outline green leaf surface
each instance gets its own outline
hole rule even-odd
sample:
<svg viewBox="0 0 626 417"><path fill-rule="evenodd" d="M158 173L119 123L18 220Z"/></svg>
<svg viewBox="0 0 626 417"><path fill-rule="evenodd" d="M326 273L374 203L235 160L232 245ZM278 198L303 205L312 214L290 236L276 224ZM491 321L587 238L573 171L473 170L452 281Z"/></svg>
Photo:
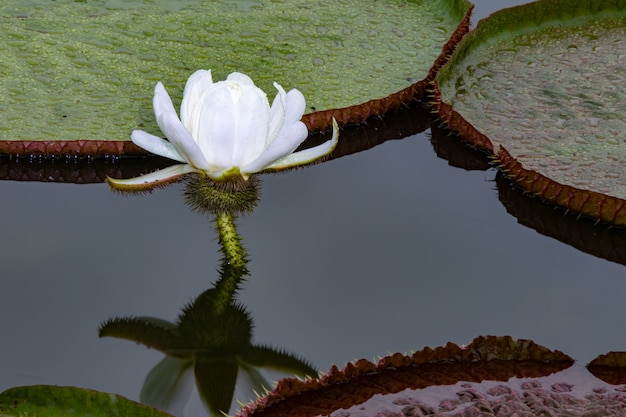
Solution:
<svg viewBox="0 0 626 417"><path fill-rule="evenodd" d="M0 141L81 140L128 140L130 132L137 128L158 133L151 106L154 84L162 80L175 103L179 103L186 80L196 69L212 69L216 81L235 71L246 73L272 98L275 94L274 81L287 89L298 88L305 94L309 112L352 106L395 93L425 78L470 5L464 0L407 1L403 0L369 1L349 0L327 1L291 0L172 1L168 0L92 0L86 1L4 0L0 6L0 115Z"/></svg>
<svg viewBox="0 0 626 417"><path fill-rule="evenodd" d="M441 97L440 114L467 140L496 154L504 148L516 162L520 163L527 177L522 186L548 200L567 205L563 194L581 191L596 193L616 199L626 199L626 2L611 0L545 0L501 11L480 22L477 28L463 39L454 55L436 77ZM547 178L546 184L556 186L548 192L533 188L533 183L540 179L534 173ZM588 214L601 218L602 207L597 207Z"/></svg>
<svg viewBox="0 0 626 417"><path fill-rule="evenodd" d="M118 395L98 392L91 390L72 387L42 386L29 386L12 388L0 394L0 416L19 416L42 417L62 416L73 417L85 416L96 417L126 416L145 417L172 417L169 414L132 401Z"/></svg>

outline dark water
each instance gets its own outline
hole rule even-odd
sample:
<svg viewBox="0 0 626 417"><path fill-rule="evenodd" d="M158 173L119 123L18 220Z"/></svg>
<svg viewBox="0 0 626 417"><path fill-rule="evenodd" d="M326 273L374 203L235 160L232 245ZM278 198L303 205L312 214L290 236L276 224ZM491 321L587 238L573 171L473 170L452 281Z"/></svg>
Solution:
<svg viewBox="0 0 626 417"><path fill-rule="evenodd" d="M255 212L239 220L240 230L251 258L251 276L239 298L254 316L254 341L282 348L304 357L321 370L353 360L441 345L447 342L467 343L476 335L493 334L527 338L585 361L610 350L623 350L626 346L623 324L626 270L623 265L589 254L521 224L506 209L496 188L496 171L458 169L436 155L429 131L306 169L263 177L261 202ZM163 355L126 341L97 338L98 324L114 316L141 315L174 320L181 307L216 281L219 256L210 218L193 212L184 204L180 184L142 197L114 195L105 184L82 185L32 182L1 181L0 254L1 281L0 300L0 391L16 385L53 384L87 387L137 398L145 376ZM610 249L621 238L618 232L596 229ZM477 2L476 13L481 18L496 8L487 1ZM578 239L598 247L592 232ZM559 218L545 221L559 229Z"/></svg>

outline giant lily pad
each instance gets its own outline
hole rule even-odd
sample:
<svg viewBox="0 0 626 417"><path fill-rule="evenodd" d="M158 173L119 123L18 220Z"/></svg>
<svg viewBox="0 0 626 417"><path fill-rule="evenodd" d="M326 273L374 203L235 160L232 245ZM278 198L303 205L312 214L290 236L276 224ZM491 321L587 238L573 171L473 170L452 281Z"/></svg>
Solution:
<svg viewBox="0 0 626 417"><path fill-rule="evenodd" d="M478 337L468 345L448 344L444 347L426 348L411 355L393 354L373 363L363 359L347 365L341 370L334 366L321 379L282 379L275 389L239 411L238 417L264 416L299 417L323 415L344 416L468 416L472 415L489 416L517 415L530 416L579 416L623 416L626 410L625 361L623 352L610 352L597 358L586 367L559 351L554 351L527 340L516 340L509 337ZM12 388L0 394L0 416L106 415L162 416L166 414L115 395L69 387L33 386Z"/></svg>
<svg viewBox="0 0 626 417"><path fill-rule="evenodd" d="M363 3L357 0L319 2L270 0L230 1L111 0L83 1L5 0L0 7L1 54L0 111L0 153L37 154L121 154L137 150L126 142L132 129L140 128L155 133L159 132L151 108L151 99L155 82L162 81L176 102L180 100L186 79L197 69L212 69L215 79L222 79L235 70L248 74L272 97L275 90L272 83L277 82L287 89L298 88L305 94L309 112L304 118L311 130L327 128L333 116L342 124L361 121L400 106L422 96L429 81L459 38L467 31L470 3L465 0L405 1L392 0Z"/></svg>
<svg viewBox="0 0 626 417"><path fill-rule="evenodd" d="M582 214L591 216L615 224L626 225L626 37L626 2L611 0L577 1L571 0L545 0L501 11L480 22L477 28L465 37L448 63L436 77L435 101L440 117L467 141L496 155L504 172L521 187L545 200Z"/></svg>
<svg viewBox="0 0 626 417"><path fill-rule="evenodd" d="M383 358L376 364L362 359L341 369L334 367L319 380L305 380L285 379L280 381L276 389L240 411L237 417L266 416L300 417L322 415L353 416L498 415L562 415L566 409L573 415L581 415L585 412L608 408L607 404L620 404L622 414L602 414L607 415L622 415L626 402L626 394L615 387L597 380L579 364L573 365L573 360L562 352L549 350L529 340L516 340L509 337L486 336L477 338L468 346L458 346L452 343L434 349L426 348L411 355L396 354Z"/></svg>

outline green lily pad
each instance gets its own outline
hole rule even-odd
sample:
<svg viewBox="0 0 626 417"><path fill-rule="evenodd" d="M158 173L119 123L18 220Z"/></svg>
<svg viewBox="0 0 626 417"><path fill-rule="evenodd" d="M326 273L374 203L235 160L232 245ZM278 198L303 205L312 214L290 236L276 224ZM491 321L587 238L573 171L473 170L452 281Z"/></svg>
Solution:
<svg viewBox="0 0 626 417"><path fill-rule="evenodd" d="M465 0L408 1L402 0L363 2L356 0L313 2L306 0L250 0L212 1L188 0L177 2L166 0L97 0L83 1L5 0L0 7L0 72L2 79L0 86L0 141L17 141L29 144L30 149L20 148L24 152L71 153L73 144L67 150L58 145L36 146L31 143L39 141L126 141L134 128L159 133L150 103L156 81L162 81L176 103L180 101L186 79L197 69L211 69L216 81L235 71L246 73L273 98L275 81L287 89L298 88L306 95L309 114L305 116L309 129L325 129L334 115L341 124L361 121L406 103L424 94L427 79L434 77L433 66L441 64L446 54L467 29L470 3ZM123 153L129 150L116 144L115 152ZM94 154L100 151L93 147L84 153Z"/></svg>
<svg viewBox="0 0 626 417"><path fill-rule="evenodd" d="M26 416L39 417L68 416L89 416L96 417L103 416L171 417L170 414L155 409L135 402L118 395L98 392L91 390L72 387L44 386L29 386L12 388L0 393L0 416Z"/></svg>
<svg viewBox="0 0 626 417"><path fill-rule="evenodd" d="M505 173L523 188L545 200L574 211L616 224L626 225L626 2L611 0L545 0L497 12L478 24L477 28L465 37L450 60L436 77L435 100L440 117L466 140L495 154Z"/></svg>

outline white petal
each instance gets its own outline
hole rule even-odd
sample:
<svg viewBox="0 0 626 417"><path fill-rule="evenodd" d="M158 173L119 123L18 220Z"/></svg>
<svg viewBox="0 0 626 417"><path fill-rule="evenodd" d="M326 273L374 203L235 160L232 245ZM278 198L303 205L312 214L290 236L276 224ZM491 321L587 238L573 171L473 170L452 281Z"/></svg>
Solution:
<svg viewBox="0 0 626 417"><path fill-rule="evenodd" d="M289 125L298 121L302 119L302 117L306 108L306 101L303 95L300 91L296 89L292 89L287 93L286 98L286 110L284 124Z"/></svg>
<svg viewBox="0 0 626 417"><path fill-rule="evenodd" d="M132 132L131 137L133 143L151 153L181 162L187 162L176 150L170 142L161 138L140 130L136 130Z"/></svg>
<svg viewBox="0 0 626 417"><path fill-rule="evenodd" d="M270 111L270 125L268 133L268 141L271 142L277 135L283 126L287 102L287 94L283 88L279 84L273 83L278 92L273 101Z"/></svg>
<svg viewBox="0 0 626 417"><path fill-rule="evenodd" d="M235 388L235 398L239 401L246 403L255 400L255 393L262 393L266 390L271 390L273 385L265 376L265 372L263 372L258 368L243 361L239 360L239 368L242 372L237 380Z"/></svg>
<svg viewBox="0 0 626 417"><path fill-rule="evenodd" d="M158 119L162 114L170 112L176 113L176 111L169 95L161 82L158 82L155 87L153 101L153 108L155 113L155 117Z"/></svg>
<svg viewBox="0 0 626 417"><path fill-rule="evenodd" d="M239 167L253 161L261 155L266 147L266 141L269 129L270 107L265 93L257 87L248 87L243 89L243 93L234 106L235 124L231 127L235 132L233 147L233 154L232 165Z"/></svg>
<svg viewBox="0 0 626 417"><path fill-rule="evenodd" d="M180 155L189 163L195 167L201 169L207 169L209 165L199 146L193 138L191 134L182 124L175 112L169 112L161 114L157 119L157 122L162 131L169 141Z"/></svg>
<svg viewBox="0 0 626 417"><path fill-rule="evenodd" d="M210 417L214 415L209 412L197 389L197 384L195 384L182 411L182 417L203 417L205 416Z"/></svg>
<svg viewBox="0 0 626 417"><path fill-rule="evenodd" d="M290 154L278 160L266 167L269 169L282 169L305 164L312 162L331 153L338 142L338 134L339 130L335 119L333 119L333 135L330 140L320 145L301 151Z"/></svg>
<svg viewBox="0 0 626 417"><path fill-rule="evenodd" d="M181 104L180 116L183 124L193 134L191 130L191 124L199 115L201 107L201 98L205 91L213 87L212 75L210 70L199 70L190 76L186 84L183 94L183 98Z"/></svg>
<svg viewBox="0 0 626 417"><path fill-rule="evenodd" d="M144 175L128 179L120 179L120 180L107 177L107 181L115 188L122 190L132 191L135 190L137 191L148 190L154 186L167 182L172 179L172 181L185 174L197 171L195 168L188 164L178 164Z"/></svg>
<svg viewBox="0 0 626 417"><path fill-rule="evenodd" d="M244 165L241 169L242 173L253 173L258 172L273 164L276 161L292 153L308 136L308 131L303 122L297 122L281 130L279 134L264 152L255 160L248 164Z"/></svg>
<svg viewBox="0 0 626 417"><path fill-rule="evenodd" d="M153 105L157 123L163 133L176 150L180 156L197 168L204 169L209 166L206 160L202 154L200 149L188 130L184 127L177 115L170 98L162 83L158 82L155 88L155 94L153 100Z"/></svg>
<svg viewBox="0 0 626 417"><path fill-rule="evenodd" d="M255 85L252 79L248 76L244 74L238 72L234 72L230 74L229 74L226 80L247 86L253 86Z"/></svg>
<svg viewBox="0 0 626 417"><path fill-rule="evenodd" d="M210 165L214 165L224 167L228 167L232 166L234 145L236 136L235 126L236 122L235 106L232 100L228 87L223 83L217 83L215 88L206 94L202 99L203 103L199 118L196 139Z"/></svg>
<svg viewBox="0 0 626 417"><path fill-rule="evenodd" d="M193 359L182 359L169 356L165 356L148 374L141 389L140 398L142 402L154 407L169 411L175 415L179 415L183 408L183 402L186 403L192 390L195 385L195 381L190 369L193 364Z"/></svg>

